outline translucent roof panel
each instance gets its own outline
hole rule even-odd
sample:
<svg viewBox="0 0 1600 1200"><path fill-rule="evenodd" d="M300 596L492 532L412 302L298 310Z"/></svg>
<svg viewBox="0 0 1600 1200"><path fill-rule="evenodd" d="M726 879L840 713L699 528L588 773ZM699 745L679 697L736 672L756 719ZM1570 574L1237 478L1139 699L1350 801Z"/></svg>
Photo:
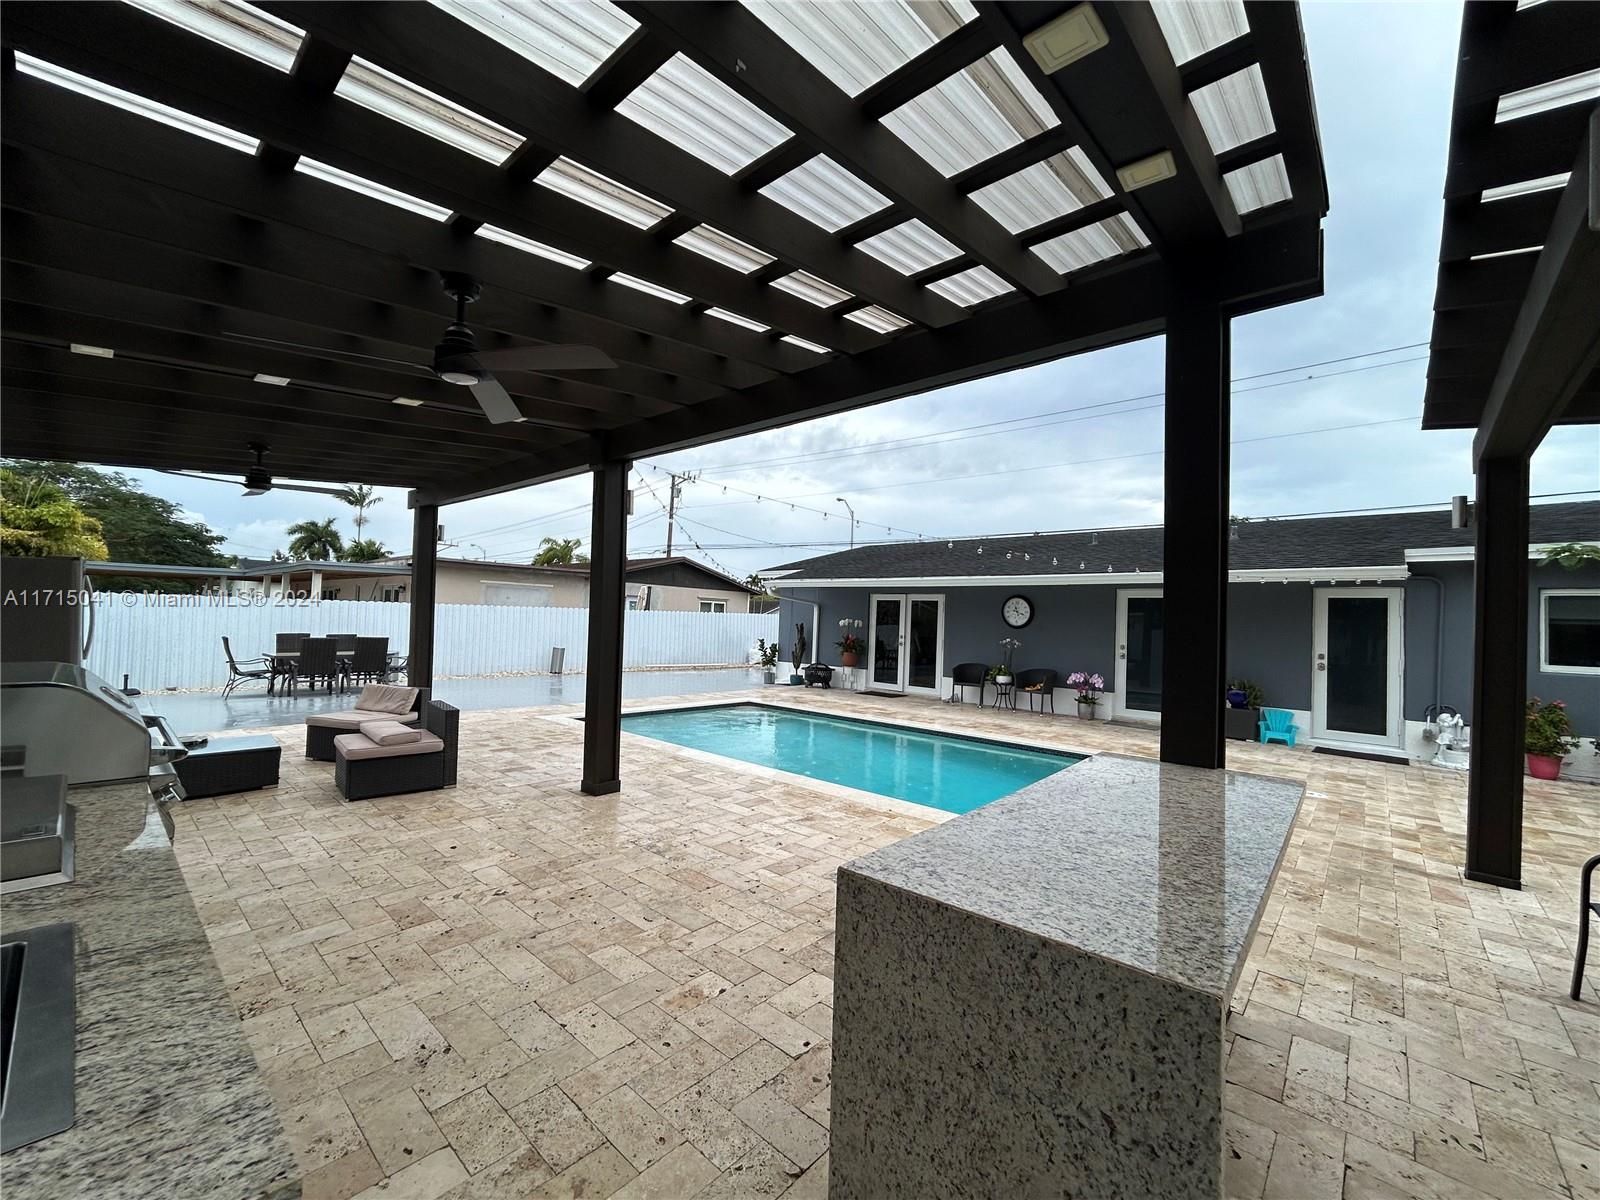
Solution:
<svg viewBox="0 0 1600 1200"><path fill-rule="evenodd" d="M1058 119L1007 51L1000 49L971 65L883 117L883 123L920 155L947 176L953 175L1059 123Z"/></svg>
<svg viewBox="0 0 1600 1200"><path fill-rule="evenodd" d="M590 261L513 232L487 224L478 227L475 232L478 236L575 269L586 269L591 265Z"/></svg>
<svg viewBox="0 0 1600 1200"><path fill-rule="evenodd" d="M950 260L961 253L960 249L919 220L912 219L857 244L857 248L873 256L903 274L909 275Z"/></svg>
<svg viewBox="0 0 1600 1200"><path fill-rule="evenodd" d="M524 140L522 136L374 64L353 57L335 89L335 94L445 143L500 166Z"/></svg>
<svg viewBox="0 0 1600 1200"><path fill-rule="evenodd" d="M889 206L890 200L824 155L818 155L760 190L762 194L780 203L831 233Z"/></svg>
<svg viewBox="0 0 1600 1200"><path fill-rule="evenodd" d="M1019 233L1096 201L1108 198L1113 193L1079 147L1074 147L972 193L971 198L1013 233Z"/></svg>
<svg viewBox="0 0 1600 1200"><path fill-rule="evenodd" d="M1575 103L1591 101L1600 96L1600 69L1595 69L1537 85L1501 96L1498 100L1495 121L1499 123L1533 115Z"/></svg>
<svg viewBox="0 0 1600 1200"><path fill-rule="evenodd" d="M259 139L202 118L109 85L19 51L15 53L15 67L23 73L176 129L245 153L253 154L259 149Z"/></svg>
<svg viewBox="0 0 1600 1200"><path fill-rule="evenodd" d="M873 305L844 314L846 319L879 333L891 333L908 325L908 321L879 306Z"/></svg>
<svg viewBox="0 0 1600 1200"><path fill-rule="evenodd" d="M1274 122L1259 65L1253 65L1190 93L1189 97L1214 153L1218 154L1273 132Z"/></svg>
<svg viewBox="0 0 1600 1200"><path fill-rule="evenodd" d="M770 285L823 308L829 307L851 298L853 293L800 269L787 275L771 280Z"/></svg>
<svg viewBox="0 0 1600 1200"><path fill-rule="evenodd" d="M807 340L794 335L783 335L779 340L814 353L823 354L832 353L829 348Z"/></svg>
<svg viewBox="0 0 1600 1200"><path fill-rule="evenodd" d="M650 228L672 212L671 208L563 156L535 178L535 182L616 218L640 228Z"/></svg>
<svg viewBox="0 0 1600 1200"><path fill-rule="evenodd" d="M169 21L211 41L285 72L291 69L304 36L303 31L254 6L234 0L126 0L134 7Z"/></svg>
<svg viewBox="0 0 1600 1200"><path fill-rule="evenodd" d="M747 8L842 90L855 97L977 16L969 0L785 0L744 0Z"/></svg>
<svg viewBox="0 0 1600 1200"><path fill-rule="evenodd" d="M678 53L616 106L616 111L647 128L682 149L728 174L733 174L791 136L790 131L683 55Z"/></svg>
<svg viewBox="0 0 1600 1200"><path fill-rule="evenodd" d="M699 225L674 240L677 244L742 273L754 271L774 261L773 257L709 225Z"/></svg>
<svg viewBox="0 0 1600 1200"><path fill-rule="evenodd" d="M1249 30L1242 0L1150 0L1151 7L1176 63L1182 64L1241 36Z"/></svg>
<svg viewBox="0 0 1600 1200"><path fill-rule="evenodd" d="M713 317L742 327L757 332L766 332L770 327L758 321L734 312L716 307L710 307L705 310L705 315Z"/></svg>
<svg viewBox="0 0 1600 1200"><path fill-rule="evenodd" d="M610 281L673 303L685 304L692 300L689 296L644 279L618 272L608 277Z"/></svg>
<svg viewBox="0 0 1600 1200"><path fill-rule="evenodd" d="M962 306L971 306L1015 290L1013 286L983 266L977 266L953 276L928 284L931 290Z"/></svg>
<svg viewBox="0 0 1600 1200"><path fill-rule="evenodd" d="M1137 226L1125 215L1118 215L1031 247L1032 251L1060 272L1067 273L1146 247L1149 243Z"/></svg>
<svg viewBox="0 0 1600 1200"><path fill-rule="evenodd" d="M1287 200L1292 196L1282 154L1276 154L1261 161L1225 174L1223 178L1237 211L1242 214Z"/></svg>
<svg viewBox="0 0 1600 1200"><path fill-rule="evenodd" d="M542 0L431 0L438 8L574 86L580 85L637 29L637 23L605 0L563 0L558 4Z"/></svg>
<svg viewBox="0 0 1600 1200"><path fill-rule="evenodd" d="M402 209L440 221L446 220L452 214L450 209L321 162L302 156L295 163L295 171L336 185Z"/></svg>
<svg viewBox="0 0 1600 1200"><path fill-rule="evenodd" d="M1558 174L1485 189L1480 196L1481 201L1486 203L1558 188L1565 187L1570 177L1570 173Z"/></svg>

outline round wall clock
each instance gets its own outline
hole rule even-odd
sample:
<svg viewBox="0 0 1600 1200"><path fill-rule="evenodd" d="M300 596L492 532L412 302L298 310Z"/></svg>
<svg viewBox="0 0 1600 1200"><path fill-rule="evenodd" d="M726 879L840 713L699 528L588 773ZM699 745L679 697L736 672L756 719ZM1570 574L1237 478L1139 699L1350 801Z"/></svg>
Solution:
<svg viewBox="0 0 1600 1200"><path fill-rule="evenodd" d="M1008 597L1002 604L1002 618L1008 626L1019 629L1029 625L1033 616L1033 608L1030 600L1021 594Z"/></svg>

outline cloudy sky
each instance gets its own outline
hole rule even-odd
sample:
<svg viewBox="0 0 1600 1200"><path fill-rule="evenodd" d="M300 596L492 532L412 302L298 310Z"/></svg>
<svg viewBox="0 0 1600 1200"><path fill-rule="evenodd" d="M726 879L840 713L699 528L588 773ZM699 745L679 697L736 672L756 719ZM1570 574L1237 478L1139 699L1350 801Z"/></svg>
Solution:
<svg viewBox="0 0 1600 1200"><path fill-rule="evenodd" d="M1303 6L1331 196L1326 232L1326 296L1235 321L1232 510L1250 516L1438 502L1472 490L1467 433L1418 430L1438 245L1458 3L1312 3ZM631 553L660 553L665 537L666 471L700 472L684 489L677 547L742 574L842 545L851 535L841 496L855 508L857 541L1151 523L1160 521L1162 343L1160 338L639 464ZM448 508L441 518L455 555L526 561L543 536L588 538L587 480L570 480ZM337 516L348 533L350 511L331 499L283 492L246 500L225 487L138 472L151 489L174 500L227 536L230 552L260 557L285 544L284 527L304 517ZM1555 431L1533 460L1534 493L1600 488L1600 428ZM394 549L409 548L410 526L403 492L387 490L368 531Z"/></svg>

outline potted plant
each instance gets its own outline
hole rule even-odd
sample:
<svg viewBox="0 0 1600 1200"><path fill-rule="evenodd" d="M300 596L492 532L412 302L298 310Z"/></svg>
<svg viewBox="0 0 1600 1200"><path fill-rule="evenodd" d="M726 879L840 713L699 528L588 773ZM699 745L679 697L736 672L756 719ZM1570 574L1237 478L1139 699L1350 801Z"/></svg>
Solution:
<svg viewBox="0 0 1600 1200"><path fill-rule="evenodd" d="M1020 648L1021 642L1016 639L1008 637L1001 640L999 644L1002 651L1002 661L990 673L991 680L998 686L1009 686L1013 681L1012 660L1016 649Z"/></svg>
<svg viewBox="0 0 1600 1200"><path fill-rule="evenodd" d="M1258 735L1259 711L1265 701L1262 689L1253 681L1246 679L1236 679L1228 683L1225 692L1227 706L1224 713L1226 737L1233 740L1254 741Z"/></svg>
<svg viewBox="0 0 1600 1200"><path fill-rule="evenodd" d="M1104 685L1104 679L1100 674L1075 671L1067 676L1067 685L1075 689L1078 715L1082 719L1093 719Z"/></svg>
<svg viewBox="0 0 1600 1200"><path fill-rule="evenodd" d="M776 642L770 644L766 642L764 638L758 638L757 650L758 660L763 672L763 677L766 684L774 684L776 680L775 671L779 654L779 647Z"/></svg>
<svg viewBox="0 0 1600 1200"><path fill-rule="evenodd" d="M1576 745L1569 717L1563 701L1542 702L1539 697L1532 697L1527 701L1524 744L1528 773L1538 779L1555 780L1559 778L1562 760Z"/></svg>
<svg viewBox="0 0 1600 1200"><path fill-rule="evenodd" d="M851 630L860 626L860 622L847 619L840 622L841 629L845 630L837 644L840 651L840 662L842 667L849 669L857 666L861 655L865 649L864 640Z"/></svg>
<svg viewBox="0 0 1600 1200"><path fill-rule="evenodd" d="M795 637L793 641L791 652L791 662L793 670L789 681L791 685L801 685L805 682L801 669L808 646L803 623L795 623Z"/></svg>

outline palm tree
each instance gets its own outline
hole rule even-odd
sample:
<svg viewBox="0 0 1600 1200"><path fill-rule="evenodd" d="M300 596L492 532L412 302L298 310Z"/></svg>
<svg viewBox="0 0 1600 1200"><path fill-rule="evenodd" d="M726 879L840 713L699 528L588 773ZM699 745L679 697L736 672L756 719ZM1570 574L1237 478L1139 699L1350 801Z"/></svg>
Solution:
<svg viewBox="0 0 1600 1200"><path fill-rule="evenodd" d="M341 561L350 562L372 562L388 556L389 551L379 540L371 538L358 538L347 543L341 556Z"/></svg>
<svg viewBox="0 0 1600 1200"><path fill-rule="evenodd" d="M382 497L377 495L374 486L364 484L346 485L339 490L337 498L358 511L353 519L357 540L361 540L363 528L369 521L365 510L382 501Z"/></svg>
<svg viewBox="0 0 1600 1200"><path fill-rule="evenodd" d="M531 561L533 566L560 565L589 562L588 556L577 552L581 542L581 538L575 538L560 540L550 537L543 537L540 543L539 548Z"/></svg>
<svg viewBox="0 0 1600 1200"><path fill-rule="evenodd" d="M321 520L304 520L288 527L286 533L291 539L288 546L289 553L294 559L320 561L333 561L343 552L344 544L332 517Z"/></svg>

